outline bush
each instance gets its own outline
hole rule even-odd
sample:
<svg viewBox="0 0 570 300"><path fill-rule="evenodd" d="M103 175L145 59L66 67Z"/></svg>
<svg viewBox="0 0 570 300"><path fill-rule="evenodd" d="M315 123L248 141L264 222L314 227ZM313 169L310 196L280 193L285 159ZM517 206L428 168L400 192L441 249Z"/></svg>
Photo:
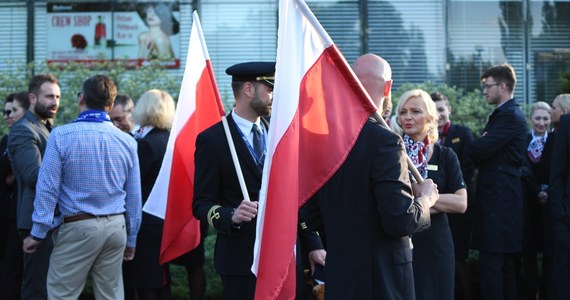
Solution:
<svg viewBox="0 0 570 300"><path fill-rule="evenodd" d="M33 64L25 65L13 63L10 71L0 73L0 98L5 99L8 94L21 91L26 91L28 82L32 74L51 73L60 81L61 96L60 107L55 120L55 125L67 124L75 119L78 113L77 100L77 93L81 91L81 87L84 80L91 76L101 74L109 76L117 85L119 93L128 95L135 101L146 91L154 88L168 91L176 100L179 92L181 80L180 76L169 75L166 69L160 66L160 61L154 61L145 66L134 68L128 68L124 63L118 62L104 61L92 63L88 67L86 64L71 62L64 65ZM6 124L0 124L0 135L4 135L7 131Z"/></svg>

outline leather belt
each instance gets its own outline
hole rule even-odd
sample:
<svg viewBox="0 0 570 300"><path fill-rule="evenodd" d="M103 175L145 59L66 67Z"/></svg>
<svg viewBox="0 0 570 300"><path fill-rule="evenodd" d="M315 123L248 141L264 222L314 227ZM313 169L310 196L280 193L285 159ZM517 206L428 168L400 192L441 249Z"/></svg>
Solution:
<svg viewBox="0 0 570 300"><path fill-rule="evenodd" d="M64 217L63 222L64 223L69 223L84 220L99 218L104 217L109 217L118 215L122 215L124 213L119 213L103 215L96 215L85 213L80 213L78 214L72 215Z"/></svg>

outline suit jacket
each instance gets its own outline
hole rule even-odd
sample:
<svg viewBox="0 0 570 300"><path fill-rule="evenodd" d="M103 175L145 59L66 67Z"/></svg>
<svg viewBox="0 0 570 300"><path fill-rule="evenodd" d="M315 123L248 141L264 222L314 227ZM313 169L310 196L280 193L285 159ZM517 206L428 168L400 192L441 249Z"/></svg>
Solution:
<svg viewBox="0 0 570 300"><path fill-rule="evenodd" d="M430 224L429 201L423 198L413 199L403 141L394 133L370 121L364 126L355 144L344 163L316 195L302 209L310 211L317 201L320 212L320 218L313 215L310 226L316 228L323 224L325 233L327 253L326 264L326 289L327 299L415 299L412 265L412 250L409 235L427 228Z"/></svg>
<svg viewBox="0 0 570 300"><path fill-rule="evenodd" d="M476 199L476 223L474 234L475 244L479 243L479 249L483 251L501 253L510 253L522 251L523 215L523 200L521 180L521 167L526 154L526 142L527 130L524 114L515 100L511 99L493 111L483 131L481 138L475 140L471 147L471 154L479 170L477 180Z"/></svg>
<svg viewBox="0 0 570 300"><path fill-rule="evenodd" d="M232 214L244 198L242 194L222 124L219 122L198 135L196 142L195 161L195 173L193 211L195 216L202 222L210 222L218 231L215 249L214 261L217 272L222 275L253 275L250 270L253 259L253 249L255 238L256 219L243 223L238 227L233 225L231 221ZM239 132L231 114L227 118L230 130L249 195L251 201L258 201L259 191L261 187L262 170L255 162L247 146ZM262 123L266 126L268 125L262 118ZM208 221L208 214L213 218Z"/></svg>
<svg viewBox="0 0 570 300"><path fill-rule="evenodd" d="M11 128L8 138L8 154L12 164L12 168L16 178L17 192L17 225L18 229L31 230L32 226L32 215L34 208L35 191L38 174L49 135L49 130L39 117L30 111L26 111L23 117Z"/></svg>
<svg viewBox="0 0 570 300"><path fill-rule="evenodd" d="M570 114L566 114L561 117L559 127L557 131L556 138L552 152L553 159L550 167L549 194L549 211L555 222L555 228L562 226L567 231L570 226L570 138Z"/></svg>
<svg viewBox="0 0 570 300"><path fill-rule="evenodd" d="M151 192L159 173L166 150L170 131L156 128L150 131L144 138L137 140L138 145L137 150L139 160L141 179L141 193L144 206ZM163 220L154 216L143 212L143 216L142 223L149 224L163 224Z"/></svg>

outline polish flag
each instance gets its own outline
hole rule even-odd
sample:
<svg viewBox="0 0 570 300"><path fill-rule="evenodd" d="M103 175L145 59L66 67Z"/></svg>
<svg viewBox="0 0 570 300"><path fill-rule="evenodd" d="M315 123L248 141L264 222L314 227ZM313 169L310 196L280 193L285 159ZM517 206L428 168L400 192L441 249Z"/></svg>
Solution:
<svg viewBox="0 0 570 300"><path fill-rule="evenodd" d="M175 116L169 139L167 148L158 177L143 210L148 213L164 219L164 224L160 256L160 262L165 263L196 248L200 241L200 222L193 216L192 208L194 181L194 162L195 142L197 135L207 128L220 121L221 117L225 115L206 46L197 12L194 13L187 58Z"/></svg>
<svg viewBox="0 0 570 300"><path fill-rule="evenodd" d="M319 189L336 171L347 157L368 117L377 110L341 53L303 0L280 0L276 76L272 114L268 138L268 150L264 168L259 204L257 230L252 270L257 276L255 299L293 299L295 295L295 248L299 207Z"/></svg>

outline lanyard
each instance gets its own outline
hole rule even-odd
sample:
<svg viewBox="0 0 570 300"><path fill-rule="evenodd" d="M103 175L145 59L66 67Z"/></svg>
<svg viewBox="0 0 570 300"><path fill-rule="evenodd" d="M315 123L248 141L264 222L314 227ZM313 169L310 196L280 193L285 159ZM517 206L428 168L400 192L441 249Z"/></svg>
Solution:
<svg viewBox="0 0 570 300"><path fill-rule="evenodd" d="M240 134L240 135L248 148L257 165L261 168L263 167L263 164L260 157L258 157L253 148L246 137L237 124L235 124L237 129ZM264 137L263 141L264 145L263 150L264 148L263 153L267 152L266 151L266 140ZM263 131L262 126L259 128Z"/></svg>

